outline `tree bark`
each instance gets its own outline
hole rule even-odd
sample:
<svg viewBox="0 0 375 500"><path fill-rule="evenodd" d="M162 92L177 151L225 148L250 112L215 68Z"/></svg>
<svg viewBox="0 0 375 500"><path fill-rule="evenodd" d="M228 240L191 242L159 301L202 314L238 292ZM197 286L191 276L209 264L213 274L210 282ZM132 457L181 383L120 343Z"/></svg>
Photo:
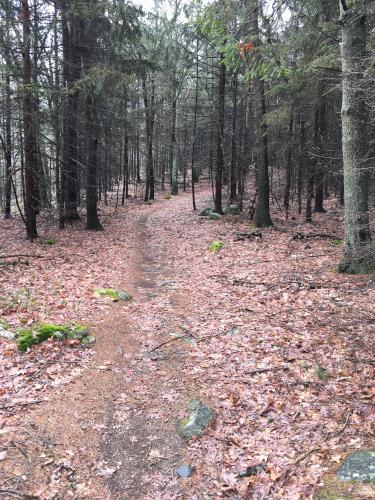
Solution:
<svg viewBox="0 0 375 500"><path fill-rule="evenodd" d="M342 35L341 55L342 65L342 138L344 173L345 230L344 251L339 267L340 272L363 273L375 270L375 259L371 241L371 236L369 222L368 187L367 131L368 111L363 87L361 87L363 71L363 62L366 55L366 17L365 6L353 1L340 1L341 15L340 20Z"/></svg>
<svg viewBox="0 0 375 500"><path fill-rule="evenodd" d="M237 195L237 177L238 179L237 170L237 132L236 128L237 108L238 75L237 72L234 77L233 90L233 105L232 128L231 155L230 174L230 203L235 203Z"/></svg>
<svg viewBox="0 0 375 500"><path fill-rule="evenodd" d="M36 141L34 125L33 108L32 73L32 67L30 53L31 30L30 27L30 14L28 0L21 0L21 15L23 30L23 44L22 49L23 71L23 120L24 142L25 164L25 214L27 237L32 241L38 236L36 219L37 213L36 180Z"/></svg>
<svg viewBox="0 0 375 500"><path fill-rule="evenodd" d="M222 187L223 181L224 159L224 126L225 94L225 86L226 70L223 52L220 56L219 85L218 108L218 124L217 147L216 169L215 176L215 212L221 214L223 213L222 206Z"/></svg>
<svg viewBox="0 0 375 500"><path fill-rule="evenodd" d="M253 84L255 103L255 125L256 147L257 190L257 201L254 220L256 227L267 227L272 225L269 204L270 195L269 178L268 143L268 134L267 125L265 119L266 107L264 81L258 75L254 80ZM260 44L259 15L259 1L255 0L254 7L252 14L253 17L252 22L255 36L254 44L257 48ZM259 65L261 61L261 56L255 52L255 58Z"/></svg>

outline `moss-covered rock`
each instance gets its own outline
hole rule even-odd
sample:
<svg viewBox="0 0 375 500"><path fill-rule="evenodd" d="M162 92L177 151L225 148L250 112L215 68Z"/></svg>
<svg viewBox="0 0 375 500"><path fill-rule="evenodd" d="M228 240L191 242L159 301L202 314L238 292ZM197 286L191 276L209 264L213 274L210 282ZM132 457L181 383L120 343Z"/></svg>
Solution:
<svg viewBox="0 0 375 500"><path fill-rule="evenodd" d="M232 204L227 207L225 211L227 214L234 215L239 215L240 213L240 209L238 205L234 204Z"/></svg>
<svg viewBox="0 0 375 500"><path fill-rule="evenodd" d="M209 214L209 219L212 220L219 220L223 217L219 213L213 212Z"/></svg>
<svg viewBox="0 0 375 500"><path fill-rule="evenodd" d="M212 213L215 211L211 208L207 207L208 208L204 208L199 214L200 217L207 217Z"/></svg>
<svg viewBox="0 0 375 500"><path fill-rule="evenodd" d="M194 437L201 436L205 434L207 430L214 422L216 416L214 411L208 406L197 400L193 400L189 405L190 413L188 417L183 418L178 421L177 426L180 433L187 441Z"/></svg>
<svg viewBox="0 0 375 500"><path fill-rule="evenodd" d="M73 325L69 326L65 325L60 325L45 323L40 323L28 328L21 328L18 330L16 335L18 339L18 347L21 352L25 352L34 345L41 343L53 337L59 340L71 339L78 340L84 344L88 344L95 341L95 337L91 336L87 328L82 325Z"/></svg>
<svg viewBox="0 0 375 500"><path fill-rule="evenodd" d="M369 450L364 450L358 451L347 456L341 465L337 473L337 477L342 481L355 481L364 483L369 482L375 483L375 449L371 449Z"/></svg>
<svg viewBox="0 0 375 500"><path fill-rule="evenodd" d="M95 290L95 296L100 297L108 299L114 302L123 301L130 301L132 300L132 296L128 293L123 291L116 290L109 288L100 288Z"/></svg>

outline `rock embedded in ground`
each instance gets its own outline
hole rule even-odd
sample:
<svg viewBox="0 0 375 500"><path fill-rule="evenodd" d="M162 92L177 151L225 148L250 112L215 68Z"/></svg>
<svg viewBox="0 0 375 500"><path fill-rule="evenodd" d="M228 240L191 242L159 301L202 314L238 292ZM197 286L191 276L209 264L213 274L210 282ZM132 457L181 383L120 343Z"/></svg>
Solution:
<svg viewBox="0 0 375 500"><path fill-rule="evenodd" d="M209 215L209 219L213 220L217 220L221 219L222 216L218 213L214 212L211 212Z"/></svg>
<svg viewBox="0 0 375 500"><path fill-rule="evenodd" d="M337 472L337 477L342 481L353 481L366 483L375 481L375 448L370 450L364 450L353 453L346 457Z"/></svg>
<svg viewBox="0 0 375 500"><path fill-rule="evenodd" d="M189 440L194 437L201 436L205 434L207 430L213 423L215 419L215 412L209 407L200 401L194 399L189 405L190 412L189 416L178 421L178 429L184 439Z"/></svg>
<svg viewBox="0 0 375 500"><path fill-rule="evenodd" d="M188 464L183 464L176 468L175 470L175 474L176 476L184 479L189 478L192 476L194 472L194 468Z"/></svg>
<svg viewBox="0 0 375 500"><path fill-rule="evenodd" d="M117 290L109 288L99 288L95 290L95 296L103 298L108 299L114 302L123 301L130 301L132 300L132 296L127 292Z"/></svg>
<svg viewBox="0 0 375 500"><path fill-rule="evenodd" d="M5 329L0 325L0 337L5 339L8 340L14 340L16 337L14 333L10 331Z"/></svg>
<svg viewBox="0 0 375 500"><path fill-rule="evenodd" d="M215 211L211 208L207 208L209 207L202 209L201 212L199 214L200 217L206 217L210 215L210 214L214 212Z"/></svg>
<svg viewBox="0 0 375 500"><path fill-rule="evenodd" d="M235 215L239 215L240 213L240 209L237 204L232 204L227 207L226 212L228 214Z"/></svg>

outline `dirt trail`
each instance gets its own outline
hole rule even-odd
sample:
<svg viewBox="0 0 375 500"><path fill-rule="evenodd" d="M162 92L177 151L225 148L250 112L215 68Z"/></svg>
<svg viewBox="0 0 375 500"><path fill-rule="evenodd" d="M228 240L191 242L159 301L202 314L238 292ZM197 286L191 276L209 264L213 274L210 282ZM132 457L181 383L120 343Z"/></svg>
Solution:
<svg viewBox="0 0 375 500"><path fill-rule="evenodd" d="M28 462L31 483L29 491L35 491L42 497L55 488L57 498L110 498L133 499L148 498L148 491L154 473L161 472L170 478L174 468L183 458L184 444L176 432L176 417L194 394L193 387L183 371L184 358L189 355L187 345L180 341L174 342L153 353L157 366L145 352L141 340L142 334L132 318L134 309L142 310L142 306L160 296L170 304L168 319L154 335L154 345L168 339L168 332L178 331L184 319L179 297L165 262L152 256L147 225L149 216L158 210L156 205L134 220L131 227L137 236L128 274L124 279L124 288L133 294L134 302L113 304L109 318L97 330L97 343L93 360L83 375L58 393L52 395L49 401L28 413L27 426L31 430L23 437L34 450ZM168 397L171 387L177 398ZM49 482L47 489L39 486Z"/></svg>

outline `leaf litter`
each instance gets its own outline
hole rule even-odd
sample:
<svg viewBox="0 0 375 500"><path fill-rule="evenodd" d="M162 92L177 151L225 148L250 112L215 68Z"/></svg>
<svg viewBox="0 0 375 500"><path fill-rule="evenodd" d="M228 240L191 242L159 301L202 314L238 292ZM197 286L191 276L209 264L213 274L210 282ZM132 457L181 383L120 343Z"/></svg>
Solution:
<svg viewBox="0 0 375 500"><path fill-rule="evenodd" d="M276 227L262 231L262 238L237 238L250 230L246 216L225 216L220 221L202 220L192 211L189 196L183 195L165 202L158 202L146 221L149 243L156 262L163 259L168 262L174 285L184 299L179 311L182 336L187 332L195 341L183 346L188 353L183 370L199 389L199 397L210 404L217 414L215 426L203 437L188 444L186 459L197 470L192 478L182 481L155 471L148 479L150 498L284 498L289 499L312 498L324 475L337 469L338 460L348 452L373 446L374 424L373 389L374 361L373 353L374 291L372 276L341 276L333 270L342 250L326 239L292 239L293 232L310 233L312 228L299 221L298 215L285 226L285 221L275 214ZM149 210L144 205L133 204L109 218L105 233L95 234L84 232L79 224L60 233L54 245L33 246L23 240L23 229L16 220L1 222L2 254L39 254L42 258L30 258L30 265L21 264L4 268L1 273L1 317L11 329L44 321L60 323L75 322L95 326L105 323L109 305L92 295L96 288L122 289L121 272L129 268L128 256L136 237L129 232L129 218ZM1 433L16 442L17 430L29 405L40 404L62 385L80 376L92 357L92 350L49 340L21 356L12 342L2 338L0 342L1 372ZM158 345L154 334L164 332L167 341L171 333L163 329L175 307L166 286L165 291L144 302L132 304L129 310L139 332L140 357L129 361L130 368L126 375L129 385L128 393L119 399L118 409L126 426L128 413L148 402L147 380L164 376L157 359L150 359L148 353ZM326 214L316 216L313 231L336 233L341 214L332 202ZM52 462L55 469L49 491L59 491L61 481L72 478L72 462ZM99 461L96 472L105 479L116 474L116 467ZM178 389L166 384L162 398L166 401L178 399ZM199 207L203 208L210 191L201 187L198 194ZM152 461L164 461L162 451L152 447L149 457ZM164 415L162 406L154 409L153 418L162 421L172 415ZM209 252L212 241L224 242L220 252ZM168 352L179 342L178 338L167 346ZM81 498L89 494L77 485ZM140 363L149 368L137 374ZM52 234L45 222L46 237ZM110 364L97 369L112 370Z"/></svg>

